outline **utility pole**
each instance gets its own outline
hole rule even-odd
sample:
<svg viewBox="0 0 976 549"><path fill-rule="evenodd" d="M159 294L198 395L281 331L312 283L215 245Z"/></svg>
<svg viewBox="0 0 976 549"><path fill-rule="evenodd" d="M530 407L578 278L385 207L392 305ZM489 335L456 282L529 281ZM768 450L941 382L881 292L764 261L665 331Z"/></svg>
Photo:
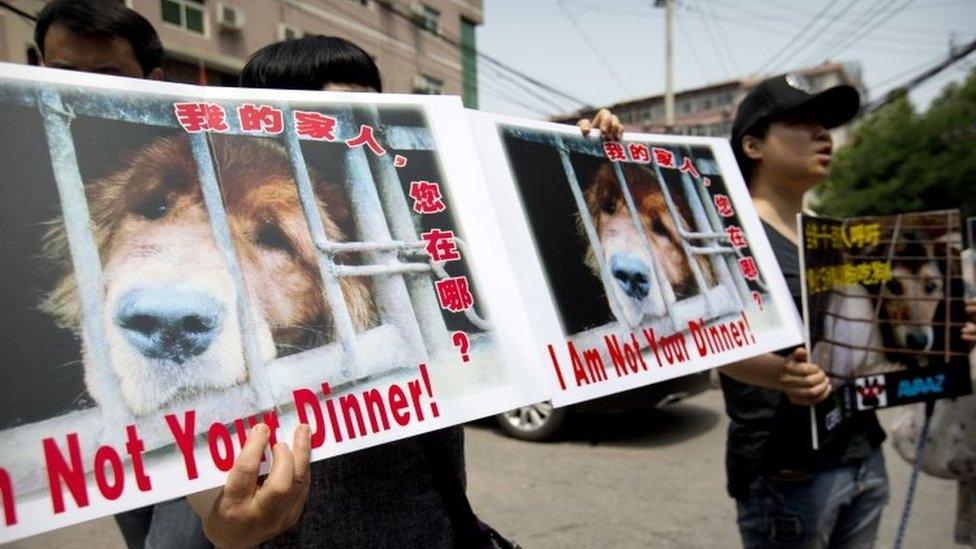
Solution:
<svg viewBox="0 0 976 549"><path fill-rule="evenodd" d="M669 132L674 124L674 113L675 107L674 100L673 77L673 0L655 0L654 7L665 7L665 93L664 97L665 125Z"/></svg>

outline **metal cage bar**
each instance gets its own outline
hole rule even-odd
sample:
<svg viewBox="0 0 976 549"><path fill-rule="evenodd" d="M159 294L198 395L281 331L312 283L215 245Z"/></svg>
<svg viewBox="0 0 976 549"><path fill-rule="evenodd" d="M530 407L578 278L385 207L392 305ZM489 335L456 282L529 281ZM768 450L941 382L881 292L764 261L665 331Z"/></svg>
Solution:
<svg viewBox="0 0 976 549"><path fill-rule="evenodd" d="M667 316L671 320L674 330L679 329L680 325L674 310L674 304L677 300L672 286L656 257L656 255L647 238L645 229L639 215L626 179L620 164L615 162L612 166L617 182L628 208L631 220L644 246L652 259L652 266L659 291L662 296ZM704 281L700 279L700 273L695 273L695 279L700 291L707 290L704 286ZM688 253L686 240L682 239L683 252ZM581 212L581 216L590 217L589 208ZM689 255L689 260L693 261Z"/></svg>
<svg viewBox="0 0 976 549"><path fill-rule="evenodd" d="M83 313L83 329L90 346L89 351L94 355L97 387L104 394L115 395L120 394L120 383L112 368L105 343L107 339L105 332L105 313L102 300L103 284L102 264L97 244L90 228L90 215L84 185L80 173L70 126L74 115L64 104L56 91L48 89L37 90L36 101L42 118L61 206L72 265L87 267L73 269ZM103 418L124 418L127 422L131 415L120 399L108 399L106 407L102 409Z"/></svg>
<svg viewBox="0 0 976 549"><path fill-rule="evenodd" d="M354 342L356 333L348 307L343 294L341 284L335 272L336 267L330 254L322 251L333 243L329 240L318 208L318 204L298 137L291 131L284 131L282 137L291 163L302 208L311 236L317 247L316 256L318 270L323 284L323 298L330 308L333 318L336 334L345 354L341 369L346 376L352 375L359 370L360 360ZM290 108L283 108L284 119L291 124L294 120L294 114Z"/></svg>
<svg viewBox="0 0 976 549"><path fill-rule="evenodd" d="M370 155L368 159L376 180L378 194L387 214L389 226L394 238L405 241L418 241L418 236L410 215L410 208L405 197L397 169L387 155L382 157ZM422 337L428 349L438 349L446 346L450 340L447 328L431 280L420 276L406 276L406 284ZM377 130L389 142L396 134L403 134L395 141L410 142L416 134L382 125L378 110L374 105L362 108L365 121ZM423 145L429 149L435 148L432 140L423 141L418 137L416 145Z"/></svg>
<svg viewBox="0 0 976 549"><path fill-rule="evenodd" d="M362 147L346 149L346 174L345 183L353 208L353 214L361 241L391 243L393 239L386 220L376 185L372 184L375 180L366 151ZM403 278L381 275L372 278L377 311L381 321L389 323L400 329L407 344L418 363L428 361L428 356L416 317L411 305L411 299ZM396 253L389 251L366 251L363 255L370 264L396 267L399 263ZM339 111L339 128L345 128L345 133L339 139L351 139L350 128L359 128L353 110L345 108Z"/></svg>

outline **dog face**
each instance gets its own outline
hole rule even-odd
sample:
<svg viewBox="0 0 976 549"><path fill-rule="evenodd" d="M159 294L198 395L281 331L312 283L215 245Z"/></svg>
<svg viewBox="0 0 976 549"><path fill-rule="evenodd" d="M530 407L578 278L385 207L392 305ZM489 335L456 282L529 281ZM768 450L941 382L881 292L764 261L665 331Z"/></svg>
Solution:
<svg viewBox="0 0 976 549"><path fill-rule="evenodd" d="M123 402L136 415L149 413L179 397L246 383L247 379L234 281L215 241L187 139L178 136L154 142L136 154L123 170L85 186L103 266L104 328L108 358L121 386ZM319 345L331 331L330 312L323 299L313 244L303 216L287 156L282 148L263 139L219 137L213 139L213 154L234 247L243 277L262 361ZM81 332L76 288L69 270L42 306L64 326ZM355 323L360 329L372 322L373 310L367 287L358 279L344 279L341 286ZM347 219L349 210L331 193L317 193L326 233L333 242L345 239L334 219ZM110 396L101 394L89 339L83 336L85 378L88 390L99 403ZM48 236L47 255L66 266L69 262L63 231L59 226Z"/></svg>
<svg viewBox="0 0 976 549"><path fill-rule="evenodd" d="M603 259L612 276L613 287L608 289L621 307L624 318L620 320L632 326L638 325L644 316L660 317L666 313L663 295L654 273L655 265L659 265L667 280L678 296L692 295L696 289L690 265L681 245L681 238L678 227L668 208L659 184L651 171L644 167L631 165L621 165L640 221L641 231L635 224L612 168L606 164L597 171L592 183L584 192L590 216L595 225L603 252ZM585 261L599 277L599 264L591 246ZM707 280L711 281L711 268L703 259L699 264ZM680 209L684 214L685 204L676 197ZM686 228L688 223L682 218L682 222Z"/></svg>
<svg viewBox="0 0 976 549"><path fill-rule="evenodd" d="M882 288L880 294L886 318L892 321L892 330L895 342L899 347L916 351L926 351L931 350L934 340L933 320L940 302L945 299L944 275L936 258L933 244L912 242L898 246L891 271L891 277ZM899 255L907 258L898 260Z"/></svg>

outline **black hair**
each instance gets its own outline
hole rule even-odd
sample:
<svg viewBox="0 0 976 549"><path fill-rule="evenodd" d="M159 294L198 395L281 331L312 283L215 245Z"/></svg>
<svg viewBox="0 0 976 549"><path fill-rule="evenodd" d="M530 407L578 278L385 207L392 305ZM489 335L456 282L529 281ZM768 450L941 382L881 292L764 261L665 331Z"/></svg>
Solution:
<svg viewBox="0 0 976 549"><path fill-rule="evenodd" d="M240 75L240 86L252 88L270 88L312 90L320 90L329 83L351 84L373 88L378 92L382 92L379 70L371 58L362 48L342 38L331 36L317 35L282 41L265 46L253 54L247 62Z"/></svg>
<svg viewBox="0 0 976 549"><path fill-rule="evenodd" d="M45 37L51 25L56 24L62 25L72 32L84 36L99 38L122 37L130 43L144 74L147 75L162 64L164 52L161 42L152 24L142 16L118 0L51 0L39 14L35 29L34 40L43 58Z"/></svg>
<svg viewBox="0 0 976 549"><path fill-rule="evenodd" d="M735 141L732 144L734 155L744 179L747 187L751 185L751 181L755 164L755 160L746 155L743 149L742 140L745 136L752 136L759 139L764 139L768 132L770 124L776 118L768 117L758 121L747 129L738 137L734 137Z"/></svg>

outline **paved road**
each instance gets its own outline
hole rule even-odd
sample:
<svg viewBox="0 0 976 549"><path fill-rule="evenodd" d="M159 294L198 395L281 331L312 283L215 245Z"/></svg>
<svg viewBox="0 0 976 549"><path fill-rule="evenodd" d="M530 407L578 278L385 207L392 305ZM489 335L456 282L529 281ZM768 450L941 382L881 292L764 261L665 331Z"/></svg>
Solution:
<svg viewBox="0 0 976 549"><path fill-rule="evenodd" d="M739 547L739 538L734 523L734 505L724 492L724 450L726 423L721 392L715 389L659 412L640 412L587 416L560 442L550 444L524 443L508 439L486 424L467 429L469 494L476 511L487 521L530 548L594 547L601 548L672 548ZM922 475L919 481L911 519L903 548L959 548L951 540L955 506L955 483ZM886 443L887 463L893 494L883 516L878 548L892 547L905 497L909 468ZM891 411L880 417L887 427L894 417Z"/></svg>
<svg viewBox="0 0 976 549"><path fill-rule="evenodd" d="M470 500L481 517L518 541L528 548L594 547L604 549L649 547L662 548L738 547L732 502L724 493L723 458L726 423L720 391L710 391L663 411L583 416L562 441L548 444L524 443L504 437L487 422L467 428L467 454ZM923 476L920 482L904 548L960 548L951 541L956 488L953 483ZM20 549L50 547L77 549L124 547L112 519L102 519L11 545ZM904 499L909 469L888 446L886 450L893 493L883 519L878 548L891 547ZM882 423L889 423L892 415L882 415Z"/></svg>

